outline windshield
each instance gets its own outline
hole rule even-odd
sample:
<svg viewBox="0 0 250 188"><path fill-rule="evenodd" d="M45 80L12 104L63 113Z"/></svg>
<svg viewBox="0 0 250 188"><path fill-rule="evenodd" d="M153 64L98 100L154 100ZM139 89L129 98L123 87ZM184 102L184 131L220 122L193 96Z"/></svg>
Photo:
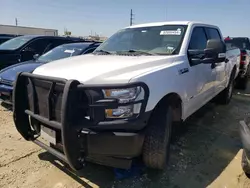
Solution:
<svg viewBox="0 0 250 188"><path fill-rule="evenodd" d="M165 55L178 54L186 31L186 26L180 25L166 25L164 26L147 27L137 28L129 28L121 30L116 33L108 39L101 45L96 49L95 53L102 52L110 53L131 52L131 53L138 52L143 52L140 54L144 54L148 53L148 55L152 54L159 55Z"/></svg>
<svg viewBox="0 0 250 188"><path fill-rule="evenodd" d="M73 56L80 55L82 52L86 47L86 45L74 45L70 44L72 45L62 45L55 48L49 51L38 58L38 61L43 62L47 62L54 61L60 59L69 57Z"/></svg>
<svg viewBox="0 0 250 188"><path fill-rule="evenodd" d="M0 49L3 50L14 50L20 47L35 37L36 36L19 36L21 37L16 37L5 42L0 45Z"/></svg>
<svg viewBox="0 0 250 188"><path fill-rule="evenodd" d="M225 40L225 42L227 46L227 48L231 48L236 47L236 48L245 49L249 50L250 48L248 41L249 40L244 39L240 39L234 38L236 39Z"/></svg>

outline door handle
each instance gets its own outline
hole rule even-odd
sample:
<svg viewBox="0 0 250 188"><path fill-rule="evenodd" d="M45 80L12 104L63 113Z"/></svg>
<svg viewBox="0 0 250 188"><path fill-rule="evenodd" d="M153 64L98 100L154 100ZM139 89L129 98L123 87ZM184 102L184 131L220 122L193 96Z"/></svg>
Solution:
<svg viewBox="0 0 250 188"><path fill-rule="evenodd" d="M225 60L225 63L228 63L229 61L229 59L227 57Z"/></svg>

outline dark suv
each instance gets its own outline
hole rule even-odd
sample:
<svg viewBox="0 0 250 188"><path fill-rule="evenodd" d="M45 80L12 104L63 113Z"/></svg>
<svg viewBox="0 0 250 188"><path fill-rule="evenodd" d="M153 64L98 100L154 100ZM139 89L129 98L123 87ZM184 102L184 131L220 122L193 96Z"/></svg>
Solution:
<svg viewBox="0 0 250 188"><path fill-rule="evenodd" d="M13 38L5 42L0 45L0 70L11 65L21 62L33 59L34 55L38 54L41 55L47 52L53 48L66 43L78 42L82 42L85 40L78 38L65 37L53 36L46 36L28 35L24 35L26 36L21 36Z"/></svg>
<svg viewBox="0 0 250 188"><path fill-rule="evenodd" d="M35 59L19 63L5 68L0 71L0 99L3 103L12 105L12 93L13 87L16 77L16 75L20 72L28 72L32 73L36 68L46 63L47 63L61 59L86 54L92 53L101 43L99 42L78 42L76 43L64 44L56 47L46 53Z"/></svg>

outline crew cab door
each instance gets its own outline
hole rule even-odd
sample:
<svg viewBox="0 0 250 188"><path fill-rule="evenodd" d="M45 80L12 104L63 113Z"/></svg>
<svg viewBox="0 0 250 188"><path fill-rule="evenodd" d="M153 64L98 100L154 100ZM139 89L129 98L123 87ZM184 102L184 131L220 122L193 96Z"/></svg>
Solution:
<svg viewBox="0 0 250 188"><path fill-rule="evenodd" d="M191 111L195 111L198 109L210 100L214 95L214 86L216 78L216 74L215 70L211 68L211 64L205 64L201 62L205 58L202 54L194 58L200 59L200 61L192 61L192 57L191 57L188 52L188 57L190 65L190 72L192 76L192 80L193 82L192 84L194 88L190 88L190 102L189 109L191 113ZM205 27L194 27L192 33L191 38L189 44L188 50L198 50L202 51L206 48L208 39L204 28Z"/></svg>
<svg viewBox="0 0 250 188"><path fill-rule="evenodd" d="M216 75L216 79L214 83L215 92L216 94L223 90L226 86L227 81L226 68L226 64L225 62L215 63L215 67L213 67L214 71ZM206 27L205 28L206 34L209 40L210 39L216 39L223 40L219 32L216 28Z"/></svg>

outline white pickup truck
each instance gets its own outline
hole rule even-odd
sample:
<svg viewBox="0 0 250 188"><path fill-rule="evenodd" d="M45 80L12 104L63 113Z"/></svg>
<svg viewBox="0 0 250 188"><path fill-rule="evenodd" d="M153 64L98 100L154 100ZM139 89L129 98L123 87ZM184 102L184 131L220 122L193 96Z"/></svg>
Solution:
<svg viewBox="0 0 250 188"><path fill-rule="evenodd" d="M233 84L239 70L240 50L236 49L227 51L219 27L202 23L184 21L186 22L166 22L137 25L120 30L107 40L91 54L59 60L39 67L32 73L18 73L14 88L14 122L19 133L27 140L32 141L67 163L75 170L81 169L86 161L124 169L130 168L133 159L140 157L148 168L163 169L167 163L169 152L170 138L174 134L173 129L213 98L219 103L228 104L232 96Z"/></svg>

